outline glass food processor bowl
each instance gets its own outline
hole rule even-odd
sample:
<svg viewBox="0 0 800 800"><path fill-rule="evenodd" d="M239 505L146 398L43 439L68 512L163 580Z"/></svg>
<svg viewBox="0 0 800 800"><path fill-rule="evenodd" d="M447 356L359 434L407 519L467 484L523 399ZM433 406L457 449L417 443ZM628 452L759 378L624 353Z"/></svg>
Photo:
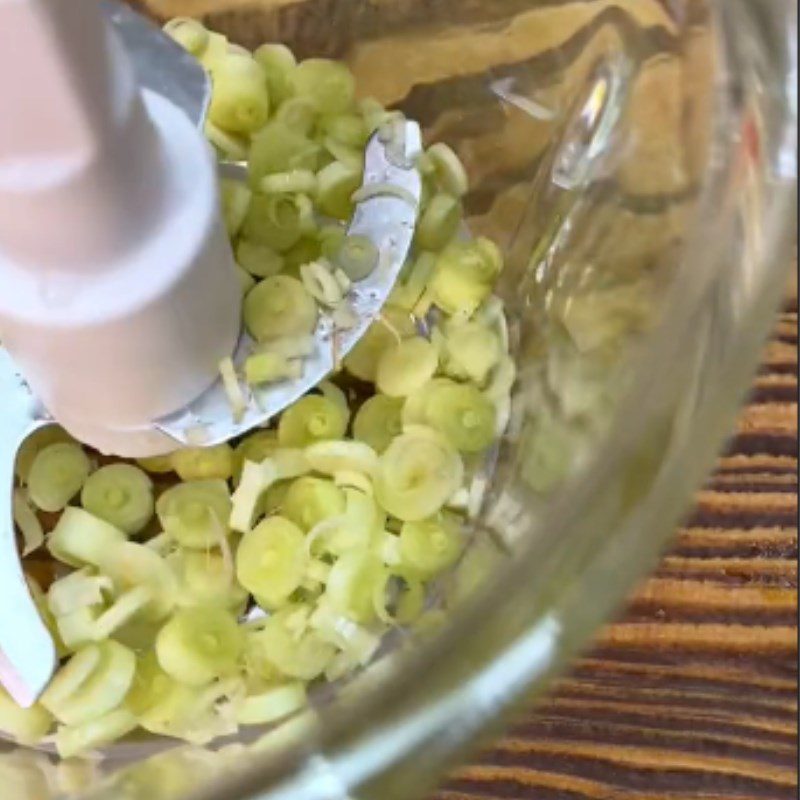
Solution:
<svg viewBox="0 0 800 800"><path fill-rule="evenodd" d="M434 0L141 0L133 5L160 20L177 15L196 16L245 47L282 40L302 58L319 54L348 62L363 96L371 95L422 123L427 142L449 142L465 163L473 187L465 202L468 226L501 244L508 260L501 284L517 371L509 425L486 483L469 551L441 587L426 628L399 636L382 658L363 673L313 699L312 709L265 733L204 748L140 741L114 745L98 760L58 762L48 753L2 745L0 780L5 798L62 798L398 800L424 796L448 764L489 733L520 698L539 695L655 560L730 427L784 288L794 242L796 166L796 4L791 0Z"/></svg>

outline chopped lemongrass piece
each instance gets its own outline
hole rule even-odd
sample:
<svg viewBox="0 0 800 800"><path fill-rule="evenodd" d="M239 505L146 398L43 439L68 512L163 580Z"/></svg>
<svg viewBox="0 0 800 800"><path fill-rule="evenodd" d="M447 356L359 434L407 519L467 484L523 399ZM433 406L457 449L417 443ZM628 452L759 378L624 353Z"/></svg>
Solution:
<svg viewBox="0 0 800 800"><path fill-rule="evenodd" d="M236 557L237 577L241 585L258 598L259 605L267 610L275 610L287 603L290 596L301 584L306 571L308 559L302 530L289 520L279 516L273 516L263 521L241 539Z"/></svg>
<svg viewBox="0 0 800 800"><path fill-rule="evenodd" d="M296 95L307 98L321 114L340 114L349 110L353 103L355 94L355 79L345 64L332 60L320 58L309 58L299 63L291 73L290 79Z"/></svg>
<svg viewBox="0 0 800 800"><path fill-rule="evenodd" d="M300 272L303 284L307 292L322 305L333 307L340 303L343 298L342 288L333 275L329 264L321 260L305 264L300 267Z"/></svg>
<svg viewBox="0 0 800 800"><path fill-rule="evenodd" d="M447 194L436 194L428 204L418 224L416 235L416 243L419 248L431 251L438 251L445 247L456 235L461 224L462 211L458 200Z"/></svg>
<svg viewBox="0 0 800 800"><path fill-rule="evenodd" d="M386 350L399 343L403 338L415 335L416 329L410 315L402 311L388 307L383 309L383 313L371 324L366 333L344 360L344 366L349 373L363 381L374 383L378 364L382 355Z"/></svg>
<svg viewBox="0 0 800 800"><path fill-rule="evenodd" d="M231 160L236 161L243 161L247 159L248 155L248 149L247 140L243 137L223 130L211 121L210 119L206 119L204 125L204 132L209 141L219 150L222 155Z"/></svg>
<svg viewBox="0 0 800 800"><path fill-rule="evenodd" d="M364 159L362 151L341 142L328 135L322 140L322 144L326 151L332 156L335 161L353 169L360 169Z"/></svg>
<svg viewBox="0 0 800 800"><path fill-rule="evenodd" d="M156 640L156 652L159 664L165 672L178 682L197 687L208 685L213 679L231 675L235 671L243 646L243 636L233 616L227 611L211 607L198 607L177 611L161 630Z"/></svg>
<svg viewBox="0 0 800 800"><path fill-rule="evenodd" d="M339 304L333 309L332 318L335 327L337 331L349 330L355 327L359 322L359 318L349 303L345 301ZM340 365L338 359L336 359L336 366L338 370Z"/></svg>
<svg viewBox="0 0 800 800"><path fill-rule="evenodd" d="M217 545L228 533L227 523L231 513L232 503L227 485L224 480L196 480L172 486L162 494L156 504L156 511L163 528L179 545L192 549L203 549Z"/></svg>
<svg viewBox="0 0 800 800"><path fill-rule="evenodd" d="M469 185L467 173L462 163L454 151L447 144L440 142L431 146L426 153L426 158L432 165L440 186L446 191L456 197L461 197L467 193Z"/></svg>
<svg viewBox="0 0 800 800"><path fill-rule="evenodd" d="M330 481L316 477L304 476L294 481L290 486L283 500L282 506L284 515L306 532L312 530L317 524L326 519L336 517L343 513L345 509L345 494Z"/></svg>
<svg viewBox="0 0 800 800"><path fill-rule="evenodd" d="M241 181L228 179L221 179L220 186L224 222L229 236L236 236L241 228L247 213L252 196L251 190Z"/></svg>
<svg viewBox="0 0 800 800"><path fill-rule="evenodd" d="M227 398L230 406L233 419L235 423L240 422L247 407L247 402L241 388L237 374L231 357L226 357L219 362L219 371Z"/></svg>
<svg viewBox="0 0 800 800"><path fill-rule="evenodd" d="M317 177L311 170L298 169L287 172L270 174L260 180L260 189L266 194L285 193L301 193L314 196L317 188Z"/></svg>
<svg viewBox="0 0 800 800"><path fill-rule="evenodd" d="M434 518L404 523L400 535L400 552L404 565L410 570L424 577L430 577L443 571L454 564L463 551L464 539L457 522L444 516L440 519Z"/></svg>
<svg viewBox="0 0 800 800"><path fill-rule="evenodd" d="M110 593L113 588L113 583L109 577L93 575L86 569L81 569L56 580L50 585L47 595L47 600L50 610L56 617L64 615L88 606L101 604L103 600L103 592Z"/></svg>
<svg viewBox="0 0 800 800"><path fill-rule="evenodd" d="M68 759L76 757L94 750L105 744L116 741L135 729L138 723L136 717L126 709L119 708L97 718L92 719L78 726L67 726L59 728L54 739L57 752L62 759Z"/></svg>
<svg viewBox="0 0 800 800"><path fill-rule="evenodd" d="M339 472L346 471L360 473L370 476L375 473L378 463L378 455L369 445L362 442L343 440L328 440L315 443L305 448L305 456L314 471L329 475L334 475Z"/></svg>
<svg viewBox="0 0 800 800"><path fill-rule="evenodd" d="M280 105L276 113L275 118L289 127L296 130L303 135L307 135L312 132L317 114L315 107L308 99L301 97L294 97L287 100Z"/></svg>
<svg viewBox="0 0 800 800"><path fill-rule="evenodd" d="M362 174L362 165L349 165L335 160L318 173L317 205L320 211L324 214L335 219L346 220L351 217L353 209L353 195L361 184Z"/></svg>
<svg viewBox="0 0 800 800"><path fill-rule="evenodd" d="M346 235L340 244L333 260L335 265L343 270L346 275L353 281L359 281L370 275L379 264L379 252L375 244L368 237L359 235Z"/></svg>
<svg viewBox="0 0 800 800"><path fill-rule="evenodd" d="M243 466L240 483L232 497L232 507L229 520L230 527L235 531L246 532L251 529L262 494L280 478L275 463L267 457L261 464L246 460Z"/></svg>
<svg viewBox="0 0 800 800"><path fill-rule="evenodd" d="M376 386L383 393L392 397L406 397L419 391L433 376L438 366L438 355L434 346L424 338L418 336L406 339L385 351L378 362L376 376Z"/></svg>
<svg viewBox="0 0 800 800"><path fill-rule="evenodd" d="M87 511L129 534L135 534L143 530L154 514L153 483L144 471L133 465L119 463L105 466L90 475L81 491L81 503Z"/></svg>
<svg viewBox="0 0 800 800"><path fill-rule="evenodd" d="M257 346L255 352L261 352L274 353L288 359L292 359L305 358L311 356L314 352L316 344L313 336L307 335L305 336L274 338Z"/></svg>
<svg viewBox="0 0 800 800"><path fill-rule="evenodd" d="M45 539L43 527L38 517L29 503L26 492L19 488L15 488L12 497L12 504L13 520L22 535L23 543L22 553L23 557L40 548L44 543Z"/></svg>
<svg viewBox="0 0 800 800"><path fill-rule="evenodd" d="M188 447L177 451L171 455L173 467L183 481L206 480L227 480L233 473L233 451L229 444L224 443L210 447Z"/></svg>
<svg viewBox="0 0 800 800"><path fill-rule="evenodd" d="M118 543L126 541L126 534L117 528L79 508L67 507L47 539L47 547L51 554L58 560L71 566L80 567L87 565L98 565L108 548Z"/></svg>
<svg viewBox="0 0 800 800"><path fill-rule="evenodd" d="M396 398L380 394L376 394L370 398L359 408L353 423L353 436L357 439L366 443L377 453L382 453L389 445L394 438L402 432L402 411L404 403L403 398Z"/></svg>
<svg viewBox="0 0 800 800"><path fill-rule="evenodd" d="M174 471L172 460L172 453L165 455L136 459L137 464L148 473L157 474L166 474Z"/></svg>
<svg viewBox="0 0 800 800"><path fill-rule="evenodd" d="M34 461L41 450L52 444L61 443L71 443L75 441L66 430L57 425L48 425L38 429L26 437L18 449L15 464L15 473L21 484L26 484Z"/></svg>
<svg viewBox="0 0 800 800"><path fill-rule="evenodd" d="M238 264L251 275L262 278L270 277L278 274L284 266L284 257L268 246L241 238L236 247L236 259Z"/></svg>
<svg viewBox="0 0 800 800"><path fill-rule="evenodd" d="M249 332L259 342L290 336L307 336L315 327L317 316L317 308L316 304L301 282L288 276L280 275L262 280L246 297L244 305L244 321Z"/></svg>
<svg viewBox="0 0 800 800"><path fill-rule="evenodd" d="M296 712L307 705L305 685L301 681L269 689L261 694L247 696L237 708L237 720L240 724L247 725L264 724L276 721Z"/></svg>
<svg viewBox="0 0 800 800"><path fill-rule="evenodd" d="M53 721L51 714L42 706L38 703L28 708L21 708L0 686L0 731L11 736L21 745L34 745L40 742L50 731ZM6 792L9 786L5 785Z"/></svg>
<svg viewBox="0 0 800 800"><path fill-rule="evenodd" d="M359 204L377 197L393 197L402 200L416 210L418 202L414 195L408 190L396 184L385 182L375 182L361 187L354 191L350 198L353 203Z"/></svg>
<svg viewBox="0 0 800 800"><path fill-rule="evenodd" d="M304 447L317 441L341 438L346 431L349 415L338 403L328 398L312 395L306 395L283 412L278 425L278 438L283 447Z"/></svg>
<svg viewBox="0 0 800 800"><path fill-rule="evenodd" d="M168 21L163 27L164 32L194 56L200 56L207 46L210 38L209 32L201 23L196 20L185 17L176 17Z"/></svg>
<svg viewBox="0 0 800 800"><path fill-rule="evenodd" d="M395 438L380 458L378 471L375 480L375 493L382 507L402 521L413 521L423 519L437 512L461 485L463 477L463 463L456 449L442 436L431 429L411 425L404 433Z"/></svg>
<svg viewBox="0 0 800 800"><path fill-rule="evenodd" d="M287 379L299 379L302 375L303 370L302 363L298 361L291 361L278 353L270 352L261 352L248 357L245 362L245 378L247 383L252 386L275 382Z"/></svg>
<svg viewBox="0 0 800 800"><path fill-rule="evenodd" d="M356 489L371 497L374 492L371 479L361 472L354 472L350 470L341 470L334 473L333 477L334 483L337 487L344 488L351 488Z"/></svg>
<svg viewBox="0 0 800 800"><path fill-rule="evenodd" d="M77 443L59 442L48 446L38 452L30 469L27 481L30 499L40 510L48 512L57 512L63 510L69 502L81 489L89 474L91 466L88 456Z"/></svg>
<svg viewBox="0 0 800 800"><path fill-rule="evenodd" d="M94 626L95 640L100 641L107 639L148 605L153 600L152 588L141 584L123 592L112 605L97 618Z"/></svg>
<svg viewBox="0 0 800 800"><path fill-rule="evenodd" d="M238 264L235 265L240 284L243 297L255 286L256 282L252 275Z"/></svg>

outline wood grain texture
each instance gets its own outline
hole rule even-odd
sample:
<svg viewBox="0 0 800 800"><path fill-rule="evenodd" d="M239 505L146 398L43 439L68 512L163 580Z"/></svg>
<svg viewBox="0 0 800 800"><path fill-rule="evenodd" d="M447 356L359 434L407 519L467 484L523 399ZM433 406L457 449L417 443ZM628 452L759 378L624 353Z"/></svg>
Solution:
<svg viewBox="0 0 800 800"><path fill-rule="evenodd" d="M698 493L698 504L656 572L635 591L624 617L601 633L591 653L579 661L545 705L521 717L509 733L468 765L457 770L432 800L700 800L790 800L797 797L797 554L797 305L795 299L780 319L734 436L705 488Z"/></svg>

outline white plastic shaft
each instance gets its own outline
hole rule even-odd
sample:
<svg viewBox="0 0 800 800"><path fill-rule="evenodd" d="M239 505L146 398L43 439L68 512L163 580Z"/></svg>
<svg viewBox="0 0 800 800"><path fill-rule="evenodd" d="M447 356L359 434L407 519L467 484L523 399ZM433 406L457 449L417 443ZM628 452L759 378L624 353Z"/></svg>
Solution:
<svg viewBox="0 0 800 800"><path fill-rule="evenodd" d="M219 209L214 158L201 134L180 109L160 95L139 89L128 55L92 0L0 0L0 96L4 105L0 126L0 338L52 415L80 439L105 451L130 456L169 450L170 443L151 433L150 422L187 404L215 380L219 360L234 351L240 324L240 290Z"/></svg>

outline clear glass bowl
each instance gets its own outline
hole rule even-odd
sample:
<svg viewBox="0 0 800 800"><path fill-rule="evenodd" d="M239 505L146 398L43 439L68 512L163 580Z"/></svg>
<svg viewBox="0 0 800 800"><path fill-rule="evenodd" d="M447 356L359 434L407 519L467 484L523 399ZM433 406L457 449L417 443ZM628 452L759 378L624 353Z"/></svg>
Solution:
<svg viewBox="0 0 800 800"><path fill-rule="evenodd" d="M361 89L422 122L427 138L453 144L468 167L473 187L467 201L468 225L504 246L508 262L502 285L518 372L509 429L489 480L471 550L441 591L442 609L425 631L399 638L393 650L362 675L315 700L314 710L252 743L228 742L214 751L134 741L111 748L105 761L55 764L49 755L8 747L0 756L0 786L14 799L59 797L326 800L402 800L423 796L447 766L495 729L506 712L523 698L540 694L655 560L730 427L783 291L795 237L797 10L794 0L602 0L299 0L146 0L137 4L157 16L196 15L245 46L283 40L301 56L326 55L349 61Z"/></svg>

